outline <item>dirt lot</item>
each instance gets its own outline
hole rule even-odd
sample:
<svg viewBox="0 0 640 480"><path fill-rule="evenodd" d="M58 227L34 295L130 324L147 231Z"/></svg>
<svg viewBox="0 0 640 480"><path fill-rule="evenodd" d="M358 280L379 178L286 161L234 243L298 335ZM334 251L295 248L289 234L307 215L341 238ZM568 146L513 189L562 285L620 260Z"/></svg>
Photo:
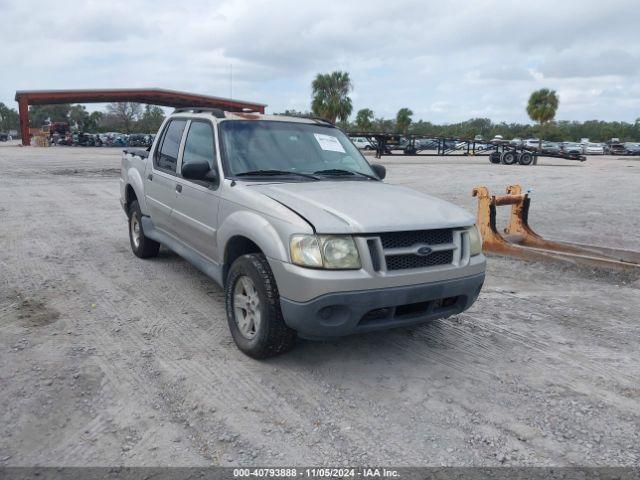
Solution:
<svg viewBox="0 0 640 480"><path fill-rule="evenodd" d="M44 149L1 146L0 159L0 465L369 465L638 465L640 461L640 322L640 281L636 278L556 265L490 257L486 287L474 307L464 314L417 328L378 333L323 343L300 341L293 353L264 362L251 361L235 348L226 325L222 290L178 256L165 251L155 260L141 261L130 252L124 215L118 203L118 150L64 147ZM640 160L592 157L585 164L548 160L535 167L493 166L484 159L385 158L390 182L408 185L440 196L473 210L472 185L484 184L501 193L510 182L534 189L531 223L542 234L559 239L638 249Z"/></svg>

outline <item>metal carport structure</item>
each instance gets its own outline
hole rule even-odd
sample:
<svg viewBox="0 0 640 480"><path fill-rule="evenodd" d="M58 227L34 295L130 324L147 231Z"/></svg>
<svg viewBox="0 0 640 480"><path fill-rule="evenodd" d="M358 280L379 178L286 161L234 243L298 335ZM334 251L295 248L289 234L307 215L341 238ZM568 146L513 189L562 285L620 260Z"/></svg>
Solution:
<svg viewBox="0 0 640 480"><path fill-rule="evenodd" d="M29 106L68 103L97 103L120 102L136 102L178 108L183 107L201 107L218 108L229 111L242 111L246 109L264 114L266 105L257 103L178 91L154 88L145 88L143 89L53 90L24 90L16 92L15 99L19 105L19 113L20 127L23 145L29 145Z"/></svg>

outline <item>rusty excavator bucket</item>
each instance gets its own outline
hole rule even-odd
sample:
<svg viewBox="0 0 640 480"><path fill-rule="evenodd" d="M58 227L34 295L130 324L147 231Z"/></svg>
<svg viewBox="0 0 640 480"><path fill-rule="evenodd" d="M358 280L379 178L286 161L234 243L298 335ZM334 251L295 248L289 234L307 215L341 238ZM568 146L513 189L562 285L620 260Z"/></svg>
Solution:
<svg viewBox="0 0 640 480"><path fill-rule="evenodd" d="M535 233L528 224L528 214L531 200L527 193L522 193L521 185L512 185L506 188L506 195L501 196L491 195L485 186L474 187L472 195L478 198L477 224L483 240L483 251L532 260L559 260L592 267L622 269L627 270L640 269L640 252L548 240ZM510 205L511 209L508 225L504 230L504 234L499 233L496 224L496 207Z"/></svg>

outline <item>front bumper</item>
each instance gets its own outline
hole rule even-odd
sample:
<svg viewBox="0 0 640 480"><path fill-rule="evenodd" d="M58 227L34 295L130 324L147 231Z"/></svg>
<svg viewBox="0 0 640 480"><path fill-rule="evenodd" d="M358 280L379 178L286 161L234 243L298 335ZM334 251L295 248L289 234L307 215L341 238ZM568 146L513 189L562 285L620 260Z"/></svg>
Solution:
<svg viewBox="0 0 640 480"><path fill-rule="evenodd" d="M468 309L476 300L483 284L485 276L484 272L476 275L450 280L420 284L368 290L329 293L305 302L300 302L281 297L280 301L285 323L306 338L327 338L391 328L408 326L456 314Z"/></svg>
<svg viewBox="0 0 640 480"><path fill-rule="evenodd" d="M339 292L347 292L368 290L380 290L396 287L429 284L473 276L479 274L484 274L486 266L486 257L481 254L470 257L467 265L461 266L444 265L422 269L411 269L388 272L378 272L374 271L370 261L363 257L363 268L356 270L330 270L306 268L271 258L267 258L277 283L279 292L282 297L299 302L307 302L324 295Z"/></svg>

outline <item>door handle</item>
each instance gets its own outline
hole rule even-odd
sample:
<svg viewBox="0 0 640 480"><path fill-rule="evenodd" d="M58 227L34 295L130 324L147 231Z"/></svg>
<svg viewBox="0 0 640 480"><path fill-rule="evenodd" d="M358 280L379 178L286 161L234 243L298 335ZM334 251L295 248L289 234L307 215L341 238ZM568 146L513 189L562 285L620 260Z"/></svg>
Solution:
<svg viewBox="0 0 640 480"><path fill-rule="evenodd" d="M153 180L153 176L152 174L148 174L147 178L150 182L151 181Z"/></svg>
<svg viewBox="0 0 640 480"><path fill-rule="evenodd" d="M175 188L178 193L181 193L182 191L182 185L177 183Z"/></svg>

